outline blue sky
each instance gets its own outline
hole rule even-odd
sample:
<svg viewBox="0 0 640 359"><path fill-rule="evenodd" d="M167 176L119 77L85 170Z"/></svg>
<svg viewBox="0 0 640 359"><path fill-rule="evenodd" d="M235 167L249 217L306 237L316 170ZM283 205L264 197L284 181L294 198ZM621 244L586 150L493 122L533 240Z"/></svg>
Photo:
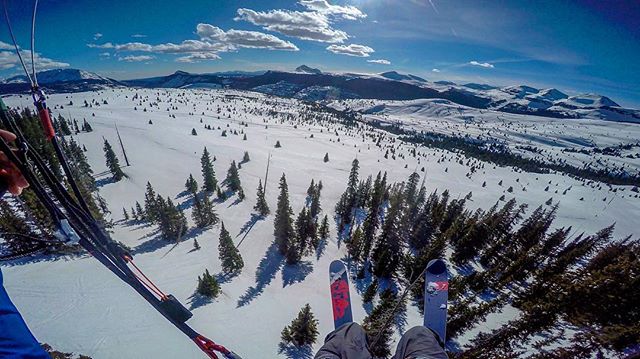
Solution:
<svg viewBox="0 0 640 359"><path fill-rule="evenodd" d="M577 1L365 0L233 1L211 0L170 1L164 0L40 0L36 29L37 66L41 69L63 66L84 69L118 79L125 79L168 74L179 69L192 72L211 72L229 70L291 70L302 63L328 71L380 72L394 70L419 75L431 80L446 80L507 85L524 83L540 87L556 87L569 93L594 92L606 95L624 105L640 108L640 1ZM28 50L32 1L26 0L8 0L9 10L19 45ZM10 52L8 31L4 25L0 37L0 76L5 77L19 73L16 57Z"/></svg>

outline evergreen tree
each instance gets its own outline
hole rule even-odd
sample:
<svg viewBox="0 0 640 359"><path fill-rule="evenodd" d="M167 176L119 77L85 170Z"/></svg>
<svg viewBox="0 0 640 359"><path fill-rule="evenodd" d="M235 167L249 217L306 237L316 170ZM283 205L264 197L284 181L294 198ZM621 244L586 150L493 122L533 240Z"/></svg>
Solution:
<svg viewBox="0 0 640 359"><path fill-rule="evenodd" d="M115 181L118 181L125 177L125 176L119 165L119 161L109 143L105 138L104 143L104 149L107 167L108 167Z"/></svg>
<svg viewBox="0 0 640 359"><path fill-rule="evenodd" d="M261 179L260 178L257 190L257 201L255 207L254 205L254 210L256 210L261 216L265 216L269 214L270 210L266 201L265 196L264 189L262 185Z"/></svg>
<svg viewBox="0 0 640 359"><path fill-rule="evenodd" d="M390 198L390 205L386 214L382 232L377 241L377 245L373 253L372 258L374 262L374 273L378 276L386 278L390 278L395 272L399 264L402 256L402 246L400 232L400 219L402 204L402 189L400 185L393 192Z"/></svg>
<svg viewBox="0 0 640 359"><path fill-rule="evenodd" d="M127 221L130 219L129 215L126 209L126 208L123 207L123 212L124 220Z"/></svg>
<svg viewBox="0 0 640 359"><path fill-rule="evenodd" d="M235 246L229 233L226 229L222 221L219 242L219 257L222 264L222 268L224 272L231 273L237 273L241 271L244 265L242 258L238 250Z"/></svg>
<svg viewBox="0 0 640 359"><path fill-rule="evenodd" d="M192 212L192 217L195 223L197 228L204 228L216 224L218 221L218 217L216 213L212 203L206 194L202 196L194 195L194 208Z"/></svg>
<svg viewBox="0 0 640 359"><path fill-rule="evenodd" d="M371 341L378 339L376 343L371 343L372 347L369 348L371 353L374 357L378 357L385 358L390 356L391 352L390 346L393 333L392 327L394 320L388 320L389 316L397 314L392 312L396 304L396 295L392 290L387 289L380 294L380 301L373 309L370 315L366 317L363 322L363 327Z"/></svg>
<svg viewBox="0 0 640 359"><path fill-rule="evenodd" d="M237 162L233 161L232 162L227 173L226 182L227 185L230 190L234 192L241 190L241 184L236 163Z"/></svg>
<svg viewBox="0 0 640 359"><path fill-rule="evenodd" d="M25 219L17 215L17 211L9 205L6 200L0 198L0 231L3 239L8 248L10 253L18 253L28 249L35 244L27 239L29 237L35 235Z"/></svg>
<svg viewBox="0 0 640 359"><path fill-rule="evenodd" d="M194 250L200 250L201 248L197 240L197 239L194 238Z"/></svg>
<svg viewBox="0 0 640 359"><path fill-rule="evenodd" d="M89 123L85 120L87 119L83 119L83 131L88 132L92 132L93 130Z"/></svg>
<svg viewBox="0 0 640 359"><path fill-rule="evenodd" d="M56 123L57 121L59 131L63 136L70 135L72 134L71 130L66 120L60 115L59 114Z"/></svg>
<svg viewBox="0 0 640 359"><path fill-rule="evenodd" d="M329 236L329 226L328 215L325 215L323 218L322 222L319 229L319 237L322 239L327 239Z"/></svg>
<svg viewBox="0 0 640 359"><path fill-rule="evenodd" d="M136 200L135 208L135 212L136 220L143 220L145 217L145 212L142 208L141 204L137 201ZM134 212L133 209L132 212Z"/></svg>
<svg viewBox="0 0 640 359"><path fill-rule="evenodd" d="M306 304L300 311L297 317L292 321L290 325L284 328L281 334L281 338L284 343L289 343L299 347L306 345L313 345L316 341L319 334L318 328L318 321L312 312L309 304Z"/></svg>
<svg viewBox="0 0 640 359"><path fill-rule="evenodd" d="M203 187L206 191L211 192L215 191L217 187L217 182L210 155L206 147L205 146L201 159L202 173L204 181L203 183Z"/></svg>
<svg viewBox="0 0 640 359"><path fill-rule="evenodd" d="M294 247L294 238L295 234L294 230L292 217L293 213L289 203L288 188L285 175L283 172L279 185L280 193L278 197L277 208L274 221L274 234L277 245L281 254L286 255L290 248L290 247ZM292 255L292 260L294 259Z"/></svg>
<svg viewBox="0 0 640 359"><path fill-rule="evenodd" d="M357 158L352 161L352 167L350 172L346 190L345 190L335 208L336 215L340 217L341 226L338 231L342 231L344 225L351 223L352 219L353 211L355 208L357 200L357 192L358 180L359 162Z"/></svg>
<svg viewBox="0 0 640 359"><path fill-rule="evenodd" d="M198 190L198 186L197 182L193 176L194 175L190 174L185 184L185 187L188 192L193 194L195 195L196 194Z"/></svg>
<svg viewBox="0 0 640 359"><path fill-rule="evenodd" d="M348 252L352 259L357 262L360 261L363 241L363 233L360 227L357 227L349 241L346 244Z"/></svg>
<svg viewBox="0 0 640 359"><path fill-rule="evenodd" d="M329 162L329 157L328 152L327 152L324 157L323 160L325 163L328 162Z"/></svg>
<svg viewBox="0 0 640 359"><path fill-rule="evenodd" d="M250 157L248 152L246 151L245 151L243 156L242 163L245 163L250 161Z"/></svg>
<svg viewBox="0 0 640 359"><path fill-rule="evenodd" d="M157 199L158 197L153 188L150 182L147 182L146 188L145 199L145 211L143 218L150 222L154 222L158 220L160 215L158 205ZM138 206L138 204L135 205ZM135 208L138 209L138 207Z"/></svg>
<svg viewBox="0 0 640 359"><path fill-rule="evenodd" d="M197 132L195 128L192 128L191 135L196 136L197 136Z"/></svg>
<svg viewBox="0 0 640 359"><path fill-rule="evenodd" d="M177 208L169 197L165 202L160 195L157 201L159 208L159 224L162 235L165 240L170 240L179 241L182 236L187 232L187 222L183 212Z"/></svg>
<svg viewBox="0 0 640 359"><path fill-rule="evenodd" d="M197 293L206 297L211 298L215 298L219 295L220 287L215 277L211 275L207 269L202 277L198 276L198 280Z"/></svg>

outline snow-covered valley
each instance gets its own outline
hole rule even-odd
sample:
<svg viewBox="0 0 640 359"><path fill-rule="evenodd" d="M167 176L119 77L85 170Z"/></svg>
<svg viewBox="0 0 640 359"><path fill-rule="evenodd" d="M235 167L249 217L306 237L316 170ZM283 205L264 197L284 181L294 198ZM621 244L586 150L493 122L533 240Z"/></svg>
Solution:
<svg viewBox="0 0 640 359"><path fill-rule="evenodd" d="M386 171L390 182L405 181L414 170L424 177L427 192L448 190L454 199L472 195L467 207L487 209L502 198L528 204L530 211L550 200L559 204L554 227L572 227L572 234L591 233L616 223L614 238L638 237L637 219L640 215L640 199L632 186L614 186L580 180L560 173L529 173L510 167L500 167L441 149L419 147L399 141L394 134L366 127L382 137L369 136L339 123L306 121L303 115L318 108L305 102L234 90L133 89L117 88L100 91L50 95L48 102L53 114L90 122L94 132L75 134L74 139L87 148L86 154L95 173L101 195L106 199L114 222L112 237L133 248L137 263L159 286L188 306L195 315L189 322L199 331L247 358L308 357L309 353L279 352L280 332L307 302L319 320L320 338L312 350L318 350L325 335L333 329L331 305L328 293L328 268L330 261L346 258L346 249L337 239L335 223L331 221L331 236L324 247L295 266L287 266L273 244L273 214L261 220L253 215L259 178L263 180L269 165L265 196L271 208L275 207L279 177L285 172L294 214L303 207L310 181L322 181L322 213L334 217L334 208L346 186L352 159L360 160L360 178ZM63 351L82 353L95 358L200 358L203 354L132 291L88 255L79 257L39 258L3 263L4 285L37 338ZM349 100L332 103L331 108L361 110L364 122L381 121L417 130L495 140L526 157L559 159L578 167L590 164L597 168L616 168L635 175L640 168L640 125L590 119L558 119L473 109L438 100L391 101ZM214 165L217 177L223 179L232 161L240 162L246 150L252 160L241 165L240 176L246 197L242 202L235 197L216 203L216 210L239 249L245 264L241 274L221 283L222 295L211 303L200 302L194 294L198 276L206 269L219 274L218 239L220 224L203 231L191 229L178 245L160 239L155 226L123 220L122 210L144 200L145 185L150 181L158 193L169 197L190 216L192 202L183 187L190 173L200 182L200 156L205 146L216 159ZM132 165L123 169L128 178L115 183L109 179L102 149L104 138L116 145L116 124ZM463 346L477 333L495 328L514 316L509 310L494 314L458 339L456 345ZM355 321L361 321L367 313L355 285L351 287ZM624 156L576 152L582 149L611 147L630 144L622 150ZM409 305L404 328L423 323L416 305ZM9 96L5 101L11 107L29 107L30 99L25 96ZM523 151L522 146L538 146L542 152ZM384 156L390 145L396 149L393 156ZM193 251L193 239L197 239L202 249ZM330 160L324 163L325 152Z"/></svg>

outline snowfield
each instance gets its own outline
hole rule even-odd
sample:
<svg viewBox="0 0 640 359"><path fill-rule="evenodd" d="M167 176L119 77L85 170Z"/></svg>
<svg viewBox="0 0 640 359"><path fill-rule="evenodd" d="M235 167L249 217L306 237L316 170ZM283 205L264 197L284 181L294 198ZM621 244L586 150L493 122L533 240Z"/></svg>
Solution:
<svg viewBox="0 0 640 359"><path fill-rule="evenodd" d="M301 101L232 90L174 89L112 89L96 92L51 95L48 103L54 114L88 121L95 131L74 136L77 141L86 146L88 159L96 174L104 173L103 137L110 141L124 166L124 159L117 145L115 124L120 131L131 165L123 169L129 178L113 184L108 174L97 177L101 195L107 200L114 224L112 237L133 248L136 262L166 293L171 293L194 312L189 324L206 336L247 358L305 358L313 352L279 352L280 331L287 326L305 303L309 303L319 322L320 335L313 350L314 354L333 327L328 285L329 262L346 257L346 249L338 242L333 220L330 239L319 253L305 257L300 265L288 267L273 245L273 213L261 221L252 216L258 180L264 179L268 161L271 156L265 197L274 213L280 176L286 174L292 208L296 216L305 203L306 191L312 179L323 182L321 202L324 214L332 218L334 206L345 188L352 160L359 158L361 179L387 170L389 182L406 180L411 173L424 167L428 192L449 190L452 198L461 198L472 192L471 208L490 208L502 195L529 204L530 212L551 198L560 205L554 226L572 226L573 233L594 232L616 222L615 238L638 235L640 200L629 186L589 185L563 174L532 174L488 163L470 176L466 158L460 154L418 146L419 157L409 156L412 146L395 141L397 159L384 157L386 147L396 136L387 133L379 148L372 138L340 126L285 119L284 114L298 115L310 107ZM81 353L96 358L203 358L203 353L132 290L88 255L80 257L39 258L1 264L6 288L37 338L61 351ZM369 111L364 120L382 120L431 131L493 138L510 146L534 144L545 151L535 156L559 156L576 165L599 161L601 166L623 167L636 174L640 166L640 159L567 153L560 150L574 146L609 146L639 141L640 125L593 120L554 119L471 109L438 100L419 100L406 102L347 100L332 105ZM221 282L222 294L211 304L194 299L197 277L207 269L214 275L221 271L217 248L220 224L203 231L191 229L179 245L161 240L155 226L123 221L122 207L129 209L138 201L143 204L146 182L150 181L158 193L169 197L184 210L190 224L191 198L183 193L185 181L191 172L201 185L200 157L205 146L216 159L214 166L218 180L223 181L232 159L239 163L246 150L252 161L243 164L239 172L246 199L238 203L236 196L216 204L216 210L238 247L246 265L240 275ZM516 311L495 313L456 343L461 346L479 332L493 328L515 316ZM351 286L354 319L361 322L366 313L353 282ZM414 304L407 309L406 329L423 322ZM31 106L30 97L10 96L5 101L11 107ZM197 238L202 250L193 251L193 240ZM628 154L636 155L640 149L634 146ZM331 161L322 162L326 152ZM273 148L277 140L283 148ZM190 135L193 127L199 135Z"/></svg>

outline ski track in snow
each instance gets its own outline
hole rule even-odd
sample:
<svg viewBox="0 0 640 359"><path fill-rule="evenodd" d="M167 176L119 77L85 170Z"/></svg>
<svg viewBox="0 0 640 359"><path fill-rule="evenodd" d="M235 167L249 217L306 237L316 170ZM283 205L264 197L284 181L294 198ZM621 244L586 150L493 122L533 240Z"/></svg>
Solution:
<svg viewBox="0 0 640 359"><path fill-rule="evenodd" d="M344 190L352 159L359 158L361 178L387 170L390 182L404 181L415 168L426 167L427 192L449 190L453 199L474 192L468 207L489 209L502 195L529 204L529 212L550 198L560 202L555 227L572 225L575 233L591 233L616 222L615 238L637 234L636 220L640 214L640 199L630 197L630 187L616 186L618 193L583 185L580 181L557 174L528 174L488 164L469 178L465 176L469 168L456 162L454 154L424 147L417 150L427 156L417 159L408 155L409 146L401 145L407 159L384 159L384 152L370 138L352 137L341 131L339 143L333 127L328 131L315 124L291 125L246 112L244 106L294 113L303 107L297 100L269 98L262 94L225 90L148 90L116 89L94 92L51 95L48 102L54 114L88 120L95 131L73 136L88 148L87 156L96 174L106 170L102 148L102 136L108 139L124 165L113 125L117 123L132 165L123 169L129 178L112 184L106 175L100 179L100 193L107 201L115 224L112 237L134 248L136 262L165 292L173 294L195 314L189 322L196 330L247 358L284 358L288 352L278 353L281 331L308 302L320 324L315 352L333 326L327 269L332 260L346 257L346 249L337 243L334 222L322 256L309 255L296 267L287 266L273 245L273 221L280 175L286 172L292 208L296 215L302 209L310 179L323 180L322 212L332 218L334 205ZM202 358L204 354L133 291L88 255L75 258L58 258L4 266L5 287L37 338L61 351L82 353L95 358ZM214 166L218 180L222 181L232 160L240 161L246 149L252 159L239 170L246 199L236 205L236 196L216 205L216 210L239 248L245 263L242 273L221 283L223 294L209 304L194 297L197 276L207 269L213 274L219 274L218 244L219 224L208 230L190 232L178 246L158 239L155 226L122 222L122 207L131 208L136 200L143 204L146 182L150 180L158 194L171 197L177 205L188 204L188 197L178 197L190 172L201 185L200 158L204 145L216 159ZM640 126L580 121L562 139L542 130L526 135L519 130L500 127L505 120L531 123L538 120L540 126L562 126L562 120L483 111L482 120L488 122L497 137L526 144L530 141L549 144L550 152L561 143L576 143L577 131L586 131L584 137L603 146L640 133ZM467 130L473 136L480 132L474 127L429 111L415 118L408 107L395 110L393 120L407 120L417 127L448 133ZM257 181L264 178L268 155L272 154L266 195L272 214L263 219L252 218ZM458 339L461 346L480 331L490 330L518 314L516 310L508 306ZM356 288L366 288L352 282L351 289L354 320L361 322L366 313ZM405 329L423 323L417 308L409 304L405 320L396 324ZM152 101L162 96L159 109L131 99L136 93ZM30 102L22 96L7 97L7 105L19 106ZM84 100L97 99L102 105L89 108L83 107ZM637 170L638 160L621 160ZM232 104L236 111L228 120L227 106ZM193 239L197 238L202 250L193 251ZM245 130L247 141L231 132ZM205 130L200 120L215 127L213 131ZM219 120L215 110L220 104L223 109ZM327 151L331 161L321 161ZM189 207L185 212L192 226ZM278 139L283 148L273 148ZM228 131L228 137L220 136L223 129ZM509 185L514 187L513 194L506 191ZM189 135L194 127L199 136ZM619 166L620 159L610 159ZM445 161L437 162L444 153Z"/></svg>

